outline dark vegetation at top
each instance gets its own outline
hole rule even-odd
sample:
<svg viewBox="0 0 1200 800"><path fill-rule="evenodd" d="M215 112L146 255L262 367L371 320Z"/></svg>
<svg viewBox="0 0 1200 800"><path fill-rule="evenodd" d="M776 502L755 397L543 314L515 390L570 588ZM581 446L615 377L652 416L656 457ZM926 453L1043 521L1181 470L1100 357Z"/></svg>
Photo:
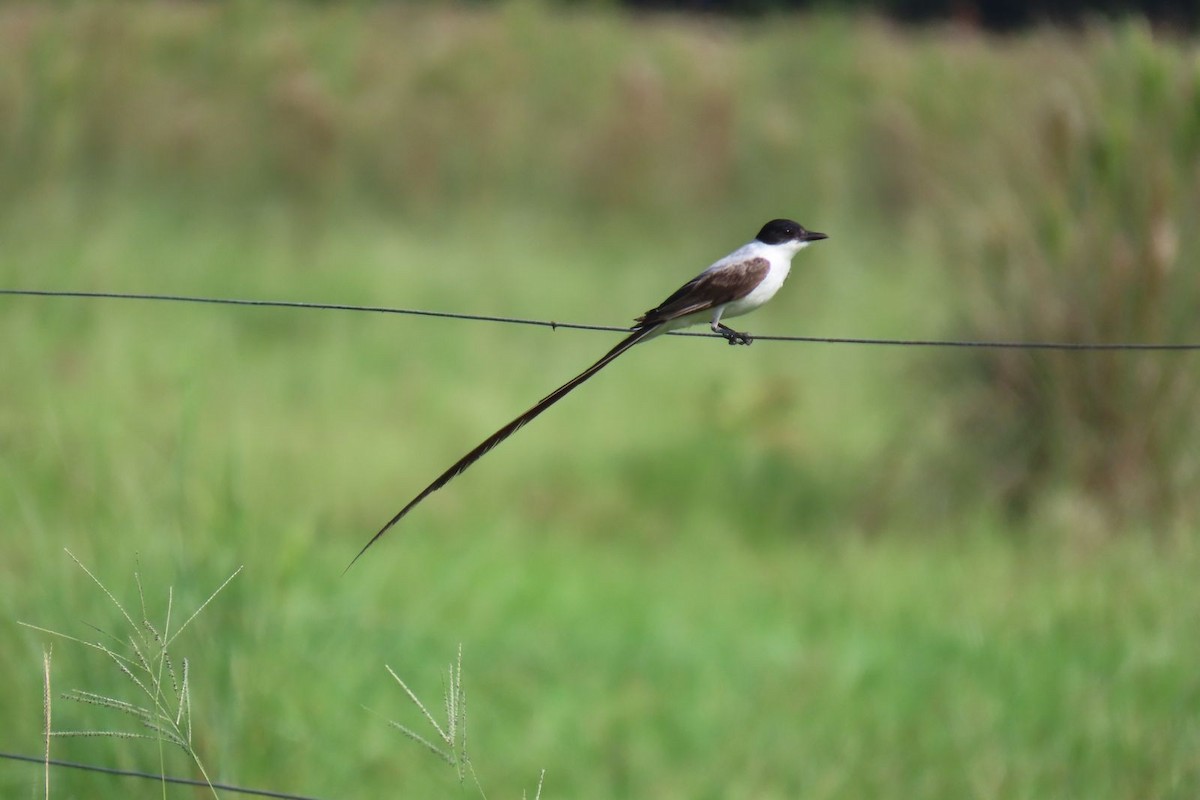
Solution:
<svg viewBox="0 0 1200 800"><path fill-rule="evenodd" d="M624 0L632 8L685 10L724 14L755 14L774 11L797 11L830 10L877 13L905 23L953 22L998 31L1011 31L1045 23L1075 25L1097 18L1115 19L1132 16L1142 16L1162 25L1193 29L1200 23L1200 4L1166 0L943 0Z"/></svg>

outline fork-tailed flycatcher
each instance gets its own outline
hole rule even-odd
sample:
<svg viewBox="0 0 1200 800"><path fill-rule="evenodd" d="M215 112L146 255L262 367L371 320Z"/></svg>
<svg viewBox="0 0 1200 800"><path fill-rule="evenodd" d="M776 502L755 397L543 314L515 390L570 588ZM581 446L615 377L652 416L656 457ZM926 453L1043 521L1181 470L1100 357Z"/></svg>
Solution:
<svg viewBox="0 0 1200 800"><path fill-rule="evenodd" d="M772 299L789 274L792 256L810 243L827 238L826 234L807 230L797 223L786 219L775 219L764 225L755 239L713 264L658 305L636 319L631 334L584 371L546 396L529 409L491 435L447 469L388 521L360 551L351 564L426 497L447 484L495 447L633 346L669 331L707 321L713 331L725 337L729 344L750 345L753 337L723 325L720 320L753 311Z"/></svg>

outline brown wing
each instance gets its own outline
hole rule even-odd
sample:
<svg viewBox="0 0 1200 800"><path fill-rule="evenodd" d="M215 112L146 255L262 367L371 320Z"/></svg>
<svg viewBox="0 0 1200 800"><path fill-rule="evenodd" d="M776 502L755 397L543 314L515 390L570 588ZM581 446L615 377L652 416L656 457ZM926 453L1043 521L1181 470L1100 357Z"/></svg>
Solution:
<svg viewBox="0 0 1200 800"><path fill-rule="evenodd" d="M758 257L703 273L687 283L661 303L636 319L639 328L656 325L715 307L744 297L762 281L770 270L768 259Z"/></svg>

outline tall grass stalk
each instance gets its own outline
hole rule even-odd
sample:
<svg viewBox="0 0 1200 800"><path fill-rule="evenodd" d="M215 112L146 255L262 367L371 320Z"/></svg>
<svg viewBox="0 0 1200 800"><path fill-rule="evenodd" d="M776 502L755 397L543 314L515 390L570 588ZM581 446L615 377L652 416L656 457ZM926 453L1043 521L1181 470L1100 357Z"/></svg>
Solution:
<svg viewBox="0 0 1200 800"><path fill-rule="evenodd" d="M28 623L20 623L26 627L99 651L126 680L139 700L130 700L75 688L62 694L63 699L110 710L132 718L147 733L122 729L52 730L50 715L50 691L49 654L44 661L46 696L45 703L46 755L48 764L50 737L103 737L150 740L158 745L160 773L166 775L164 744L175 745L192 760L215 798L217 794L193 741L189 659L172 656L170 648L178 637L242 569L237 569L181 624L172 629L173 589L168 589L164 621L158 626L150 619L139 572L135 572L140 612L139 623L102 581L68 550L69 556L100 589L121 615L128 627L127 634L120 636L95 629L102 637L92 641Z"/></svg>
<svg viewBox="0 0 1200 800"><path fill-rule="evenodd" d="M457 659L447 669L443 702L446 721L440 724L425 704L399 675L389 666L385 665L386 669L436 734L437 744L404 723L388 720L390 725L450 765L454 770L460 785L466 782L469 776L482 797L487 798L468 753L467 744L467 714L466 695L462 680L462 644L458 646ZM545 774L543 769L540 774L534 800L540 800Z"/></svg>

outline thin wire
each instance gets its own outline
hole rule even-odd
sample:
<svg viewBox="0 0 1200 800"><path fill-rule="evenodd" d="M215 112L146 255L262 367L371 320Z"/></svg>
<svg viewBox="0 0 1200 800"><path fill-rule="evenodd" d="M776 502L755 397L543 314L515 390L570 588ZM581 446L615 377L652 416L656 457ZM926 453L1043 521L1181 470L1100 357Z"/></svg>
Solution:
<svg viewBox="0 0 1200 800"><path fill-rule="evenodd" d="M571 323L525 318L379 306L274 300L205 297L165 294L10 289L0 289L0 295L61 298L141 300L203 304L382 313L426 317L490 322L575 330L629 333L628 327ZM1200 351L1200 343L1097 343L985 340L951 340L755 335L754 340L761 341L886 346L1078 351ZM724 338L714 333L673 331L667 335L706 338Z"/></svg>
<svg viewBox="0 0 1200 800"><path fill-rule="evenodd" d="M147 779L169 783L208 788L210 784L202 780L165 776L154 773L120 769L28 755L4 752L0 751L0 758L39 764L47 763L53 766L107 774L117 776ZM219 783L211 783L212 788L223 791L284 800L318 800L312 797L268 790L254 789Z"/></svg>

